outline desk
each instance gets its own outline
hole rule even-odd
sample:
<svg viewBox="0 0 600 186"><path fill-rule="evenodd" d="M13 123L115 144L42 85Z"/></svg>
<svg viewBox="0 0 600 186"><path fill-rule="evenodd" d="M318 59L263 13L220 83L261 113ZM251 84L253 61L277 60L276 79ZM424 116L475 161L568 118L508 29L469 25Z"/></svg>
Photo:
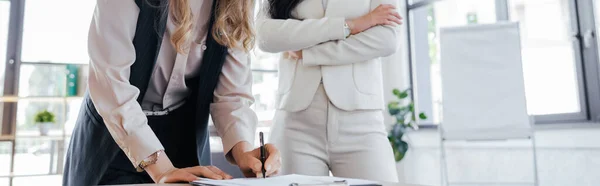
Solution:
<svg viewBox="0 0 600 186"><path fill-rule="evenodd" d="M192 186L188 184L135 184L133 185L117 185L120 186ZM406 184L392 183L384 183L383 186L421 186L419 185ZM116 184L115 186L117 186Z"/></svg>

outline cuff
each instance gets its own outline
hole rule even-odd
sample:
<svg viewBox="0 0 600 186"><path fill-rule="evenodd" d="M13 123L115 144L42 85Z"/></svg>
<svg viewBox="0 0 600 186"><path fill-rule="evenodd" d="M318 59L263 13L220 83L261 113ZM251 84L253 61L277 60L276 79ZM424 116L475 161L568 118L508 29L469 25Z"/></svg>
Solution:
<svg viewBox="0 0 600 186"><path fill-rule="evenodd" d="M235 127L231 127L222 135L221 135L223 146L223 151L226 157L227 161L228 161L233 164L236 164L235 160L230 152L232 150L233 146L240 142L245 141L251 144L253 144L255 136L254 129L245 127L244 125L236 125ZM252 131L253 132L248 132L248 131Z"/></svg>
<svg viewBox="0 0 600 186"><path fill-rule="evenodd" d="M157 151L164 150L164 148L160 142L156 135L148 125L146 125L136 130L134 133L129 133L127 137L124 140L124 146L122 146L122 149L133 165L134 167L138 167L140 165L141 161L148 157Z"/></svg>

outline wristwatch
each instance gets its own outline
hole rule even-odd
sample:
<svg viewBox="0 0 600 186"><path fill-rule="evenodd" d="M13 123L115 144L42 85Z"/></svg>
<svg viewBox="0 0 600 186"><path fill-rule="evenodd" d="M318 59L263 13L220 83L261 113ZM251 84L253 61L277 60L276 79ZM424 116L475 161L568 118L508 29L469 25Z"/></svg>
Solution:
<svg viewBox="0 0 600 186"><path fill-rule="evenodd" d="M346 38L347 38L351 35L351 31L350 27L346 21L344 24L344 33Z"/></svg>
<svg viewBox="0 0 600 186"><path fill-rule="evenodd" d="M139 172L143 172L145 168L151 165L156 164L160 155L162 151L157 151L146 158L140 162L139 166L135 169Z"/></svg>

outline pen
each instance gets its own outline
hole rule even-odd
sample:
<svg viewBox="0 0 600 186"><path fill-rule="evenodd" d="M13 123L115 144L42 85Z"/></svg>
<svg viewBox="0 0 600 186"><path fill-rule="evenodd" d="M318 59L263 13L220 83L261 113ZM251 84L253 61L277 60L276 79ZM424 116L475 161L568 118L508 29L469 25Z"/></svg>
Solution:
<svg viewBox="0 0 600 186"><path fill-rule="evenodd" d="M260 147L260 159L262 166L261 170L262 172L263 178L266 178L266 172L265 168L266 154L264 145L263 132L261 132L259 133Z"/></svg>

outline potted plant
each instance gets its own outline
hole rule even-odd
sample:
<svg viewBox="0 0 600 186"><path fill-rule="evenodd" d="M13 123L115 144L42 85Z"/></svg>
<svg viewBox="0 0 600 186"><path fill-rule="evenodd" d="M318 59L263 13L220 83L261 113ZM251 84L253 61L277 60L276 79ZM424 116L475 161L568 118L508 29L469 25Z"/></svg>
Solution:
<svg viewBox="0 0 600 186"><path fill-rule="evenodd" d="M412 130L418 130L417 119L425 120L427 118L426 114L422 112L417 115L414 110L414 103L411 99L407 99L411 90L410 88L403 91L396 89L393 90L393 94L399 99L391 102L388 105L389 114L395 117L396 122L389 133L388 138L392 146L396 162L400 162L404 157L409 148L409 144L403 140L404 134Z"/></svg>
<svg viewBox="0 0 600 186"><path fill-rule="evenodd" d="M52 113L46 110L39 112L35 115L34 121L38 126L40 131L40 135L42 136L46 136L48 133L52 125L54 125L55 121L55 115Z"/></svg>

